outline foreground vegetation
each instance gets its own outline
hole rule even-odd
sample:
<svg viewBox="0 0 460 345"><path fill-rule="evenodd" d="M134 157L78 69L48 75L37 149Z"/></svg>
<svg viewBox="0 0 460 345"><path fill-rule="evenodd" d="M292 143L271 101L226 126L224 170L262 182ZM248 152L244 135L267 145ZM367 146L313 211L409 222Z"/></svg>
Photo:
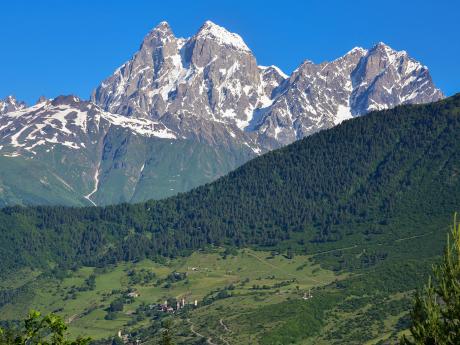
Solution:
<svg viewBox="0 0 460 345"><path fill-rule="evenodd" d="M11 328L4 330L0 328L0 344L3 345L88 345L91 339L79 337L75 340L69 340L66 333L67 327L63 320L56 315L50 314L42 317L39 311L31 311L24 322L23 327Z"/></svg>
<svg viewBox="0 0 460 345"><path fill-rule="evenodd" d="M430 278L422 291L418 292L415 298L415 304L411 314L412 323L410 329L411 337L402 336L402 344L407 345L437 344L442 345L451 345L460 344L460 225L455 217L451 232L447 238L447 243L442 261L433 267L434 281Z"/></svg>

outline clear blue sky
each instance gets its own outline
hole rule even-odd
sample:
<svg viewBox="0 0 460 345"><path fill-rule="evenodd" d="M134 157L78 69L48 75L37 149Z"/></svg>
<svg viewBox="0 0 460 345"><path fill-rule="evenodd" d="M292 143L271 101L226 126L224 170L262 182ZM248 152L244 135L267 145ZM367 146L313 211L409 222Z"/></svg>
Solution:
<svg viewBox="0 0 460 345"><path fill-rule="evenodd" d="M276 64L288 74L307 58L316 62L335 59L355 46L370 47L380 40L399 50L407 50L409 54L429 67L435 83L448 96L460 91L460 31L459 26L460 0L436 0L332 1L328 0L234 1L169 0L157 1L128 0L124 1L83 0L77 1L35 1L2 1L0 27L1 40L0 69L0 98L12 94L33 104L39 96L55 97L60 94L75 94L87 99L92 90L117 67L130 58L137 49L145 34L160 21L165 20L170 23L176 36L188 37L194 33L205 20L209 19L231 31L239 33L253 51L260 65Z"/></svg>

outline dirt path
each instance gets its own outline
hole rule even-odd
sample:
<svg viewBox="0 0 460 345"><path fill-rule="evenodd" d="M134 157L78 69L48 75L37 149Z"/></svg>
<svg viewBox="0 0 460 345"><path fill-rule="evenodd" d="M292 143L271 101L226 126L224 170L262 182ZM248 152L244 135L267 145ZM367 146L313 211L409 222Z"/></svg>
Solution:
<svg viewBox="0 0 460 345"><path fill-rule="evenodd" d="M194 326L190 319L187 319L187 320L190 324L190 331L195 335L202 338L206 339L207 343L207 344L212 345L216 345L216 344L212 342L212 338L211 337L207 337L198 332L194 330Z"/></svg>
<svg viewBox="0 0 460 345"><path fill-rule="evenodd" d="M338 251L354 249L354 248L358 247L358 245L354 245L352 246L341 248L334 249L321 252L313 253L311 256L313 257L318 255L330 253Z"/></svg>
<svg viewBox="0 0 460 345"><path fill-rule="evenodd" d="M423 237L434 233L435 232L429 232L424 234L412 236L398 239L393 242L401 242L407 240Z"/></svg>
<svg viewBox="0 0 460 345"><path fill-rule="evenodd" d="M326 251L314 253L310 256L315 256L323 254L325 254L338 251L348 250L353 249L358 247L358 246L356 243L355 245L347 247L334 249ZM430 232L419 235L416 235L392 240L389 241L395 243L422 237L427 236L434 233L435 232ZM382 245L382 243L378 243L377 245Z"/></svg>
<svg viewBox="0 0 460 345"><path fill-rule="evenodd" d="M225 324L223 321L223 319L220 319L219 322L222 327L223 327L226 332L230 332L230 330Z"/></svg>

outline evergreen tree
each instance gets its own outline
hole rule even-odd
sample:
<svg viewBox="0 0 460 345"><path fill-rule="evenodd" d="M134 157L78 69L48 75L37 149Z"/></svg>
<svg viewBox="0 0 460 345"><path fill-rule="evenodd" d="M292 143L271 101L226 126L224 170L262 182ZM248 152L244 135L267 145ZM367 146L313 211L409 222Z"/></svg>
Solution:
<svg viewBox="0 0 460 345"><path fill-rule="evenodd" d="M434 284L430 276L429 281L422 291L416 295L413 309L411 313L412 323L410 330L412 336L410 339L404 335L401 340L401 344L408 345L456 345L460 344L460 226L454 216L454 222L451 231L451 237L447 235L447 244L443 258L441 263L433 267Z"/></svg>
<svg viewBox="0 0 460 345"><path fill-rule="evenodd" d="M171 322L170 320L166 320L168 321L164 322L164 328L162 332L162 336L160 341L160 345L174 345L171 332Z"/></svg>

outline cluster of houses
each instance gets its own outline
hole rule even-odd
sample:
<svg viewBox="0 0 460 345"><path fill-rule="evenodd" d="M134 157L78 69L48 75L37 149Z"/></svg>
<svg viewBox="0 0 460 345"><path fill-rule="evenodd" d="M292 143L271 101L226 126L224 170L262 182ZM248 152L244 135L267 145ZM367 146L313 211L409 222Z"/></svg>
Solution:
<svg viewBox="0 0 460 345"><path fill-rule="evenodd" d="M132 298L136 298L140 296L140 294L136 291L132 291L130 292L125 296Z"/></svg>
<svg viewBox="0 0 460 345"><path fill-rule="evenodd" d="M196 307L198 306L198 301L195 299L193 302L187 303L185 298L181 298L183 299L178 300L175 307L171 305L169 305L167 300L162 304L152 305L148 306L152 309L155 307L160 311L169 313L173 313L183 308L187 305L193 306Z"/></svg>
<svg viewBox="0 0 460 345"><path fill-rule="evenodd" d="M165 300L163 304L151 304L149 305L149 309L158 309L159 311L172 313L177 311L183 308L187 305L196 307L198 306L198 302L196 299L192 302L187 303L185 297L180 298L182 299L176 301L176 306L169 305L167 300ZM139 292L135 291L131 291L125 296L132 298L136 298L140 296Z"/></svg>
<svg viewBox="0 0 460 345"><path fill-rule="evenodd" d="M117 334L118 338L120 338L123 342L125 344L129 343L130 339L130 335L128 334L123 334L122 331L123 330L119 330ZM136 343L138 344L139 342L137 339Z"/></svg>
<svg viewBox="0 0 460 345"><path fill-rule="evenodd" d="M312 293L311 295L311 290L310 288L307 295L307 292L304 293L303 299L306 300L307 300L313 297Z"/></svg>

